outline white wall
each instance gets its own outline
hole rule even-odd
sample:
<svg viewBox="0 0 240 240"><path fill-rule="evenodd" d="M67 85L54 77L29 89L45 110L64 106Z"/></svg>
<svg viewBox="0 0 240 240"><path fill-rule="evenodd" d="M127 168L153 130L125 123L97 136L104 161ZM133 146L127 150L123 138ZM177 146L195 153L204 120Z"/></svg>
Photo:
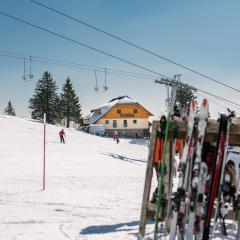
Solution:
<svg viewBox="0 0 240 240"><path fill-rule="evenodd" d="M113 120L117 120L117 129L147 129L148 127L148 119L138 118L134 119L136 118L130 119L131 118L126 119L123 118L119 119L99 119L101 120L97 121L97 124L101 124L104 125L105 129L114 129L113 126ZM123 127L123 121L126 120L127 120L127 127ZM105 124L105 120L109 120L109 124ZM137 124L133 124L133 120L137 120Z"/></svg>

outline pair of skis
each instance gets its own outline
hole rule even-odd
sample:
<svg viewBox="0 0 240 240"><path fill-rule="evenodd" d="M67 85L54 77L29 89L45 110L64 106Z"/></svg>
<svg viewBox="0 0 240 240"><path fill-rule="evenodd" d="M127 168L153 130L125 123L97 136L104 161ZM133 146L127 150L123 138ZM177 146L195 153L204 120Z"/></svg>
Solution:
<svg viewBox="0 0 240 240"><path fill-rule="evenodd" d="M171 96L171 101L167 104L169 104L168 109L168 113L166 121L165 131L164 140L164 148L161 163L160 174L158 182L157 202L157 207L155 217L154 239L155 240L157 240L158 230L158 226L159 214L161 210L163 211L164 191L164 179L166 168L166 157L167 153L168 137L168 133L171 115L172 115L174 109L176 98L176 94L177 90L176 86L174 87L172 87Z"/></svg>
<svg viewBox="0 0 240 240"><path fill-rule="evenodd" d="M224 157L228 143L228 135L229 129L228 118L227 116L222 114L220 120L219 131L218 136L217 147L216 151L217 150L215 158L212 169L213 169L210 184L209 196L207 201L207 205L205 219L203 235L203 240L208 240L210 236L211 218L212 220L213 206L217 195L220 196L221 192L221 187L219 188L220 183L221 175L223 175L224 167L225 167L223 162L224 158ZM218 213L219 203L218 204L216 211L215 209L215 213L214 222L215 220ZM214 223L213 230L215 229L216 224Z"/></svg>
<svg viewBox="0 0 240 240"><path fill-rule="evenodd" d="M226 115L222 115L220 121L220 143L219 141L217 156L215 166L216 164L216 170L215 175L212 181L213 185L213 190L213 191L209 198L210 199L209 203L211 209L211 195L215 194L215 191L217 191L216 195L217 199L217 204L214 215L213 224L211 232L211 234L209 234L209 219L207 219L206 225L206 229L204 235L204 239L209 239L209 235L210 235L212 240L214 236L214 232L217 225L218 216L221 211L221 215L227 215L223 213L227 211L228 210L224 208L224 203L222 200L222 194L224 179L224 172L227 161L228 148L229 140L229 135L230 127L232 122L232 118L235 116L234 112L229 111L229 116L227 117ZM224 216L222 216L222 226L224 234L227 235L225 223L224 218ZM214 185L215 184L214 180L217 181L216 184L217 186ZM222 165L221 167L221 162L218 161L222 161ZM223 122L222 124L221 126L221 122ZM237 167L239 166L235 166L235 168ZM220 174L220 176L216 175ZM215 188L217 188L217 190L214 189ZM221 142L224 141L224 143Z"/></svg>
<svg viewBox="0 0 240 240"><path fill-rule="evenodd" d="M198 137L196 145L196 154L193 169L191 185L191 191L189 207L189 212L188 229L186 235L186 239L192 239L195 231L195 239L200 239L202 230L202 216L204 212L204 206L205 184L206 186L208 168L206 163L202 162L202 152L205 133L209 116L209 109L208 100L204 99L201 106L200 110L198 126Z"/></svg>
<svg viewBox="0 0 240 240"><path fill-rule="evenodd" d="M196 114L196 103L193 101L191 101L190 106L189 113L187 121L187 131L186 140L183 151L183 154L180 165L179 180L177 190L174 194L173 203L173 215L171 224L171 228L169 240L174 240L176 235L177 227L180 214L181 216L181 221L183 221L185 209L186 187L187 176L188 172L186 171L189 162L188 159L189 154L189 150L192 146L192 136L194 125Z"/></svg>

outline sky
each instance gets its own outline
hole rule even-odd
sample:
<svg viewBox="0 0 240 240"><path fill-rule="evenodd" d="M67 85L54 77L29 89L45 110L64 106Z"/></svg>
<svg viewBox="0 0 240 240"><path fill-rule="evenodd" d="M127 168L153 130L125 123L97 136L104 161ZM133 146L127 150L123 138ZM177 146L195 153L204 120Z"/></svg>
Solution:
<svg viewBox="0 0 240 240"><path fill-rule="evenodd" d="M164 1L124 0L118 1L94 0L90 1L74 0L37 0L51 7L150 50L156 53L239 89L240 63L239 65L240 39L239 23L240 19L240 2L236 0L229 1L225 0L201 1L184 0L180 1ZM125 95L138 100L145 107L156 116L165 113L166 88L150 79L135 78L111 73L107 71L107 85L109 89L105 93L102 89L104 82L104 72L97 71L98 84L101 89L99 93L94 92L95 82L94 68L98 71L97 67L147 74L159 79L159 76L66 40L27 25L15 21L0 14L0 114L10 99L19 117L29 117L28 101L33 95L37 80L41 78L44 71L49 71L57 83L59 93L65 81L69 75L82 106L83 115L87 115L91 109L106 102L115 97ZM29 0L0 0L0 11L7 13L101 50L170 77L176 74L182 74L181 81L232 101L240 103L240 93L234 91L154 56L150 55L48 10L35 4ZM234 110L240 115L240 107L217 100L202 93L197 93L199 103L204 96L209 99L211 117L216 118L219 112L225 112L227 107ZM29 82L23 81L23 60L2 56L3 51L17 53L26 55L26 71L29 72L29 56L33 56L32 68L33 80ZM91 70L34 61L34 56L78 63L95 67Z"/></svg>

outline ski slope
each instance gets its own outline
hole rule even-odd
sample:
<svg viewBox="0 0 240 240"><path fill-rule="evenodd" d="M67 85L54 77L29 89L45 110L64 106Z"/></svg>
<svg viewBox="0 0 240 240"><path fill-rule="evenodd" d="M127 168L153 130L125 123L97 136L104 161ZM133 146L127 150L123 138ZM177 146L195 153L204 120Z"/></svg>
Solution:
<svg viewBox="0 0 240 240"><path fill-rule="evenodd" d="M0 181L0 240L51 240L82 239L86 240L109 239L135 239L138 229L147 155L147 144L138 144L133 140L122 140L118 145L110 138L102 138L71 129L65 129L66 135L66 144L59 144L58 133L62 128L55 126L47 125L46 168L46 190L42 192L43 132L43 124L27 119L0 115L1 136L0 141L0 164L1 168Z"/></svg>
<svg viewBox="0 0 240 240"><path fill-rule="evenodd" d="M47 124L46 167L46 190L42 192L43 142L43 124L33 120L0 115L0 164L1 168L0 181L0 240L133 240L137 239L138 229L148 150L146 142L134 139L121 139L119 144L108 138L99 137L71 129L65 129L66 135L66 145L59 143L58 133L62 128ZM235 239L232 227L229 223L229 234L226 238L221 235L218 227L215 239ZM154 223L149 221L146 232L146 239L153 239ZM152 184L153 190L156 185L155 175Z"/></svg>

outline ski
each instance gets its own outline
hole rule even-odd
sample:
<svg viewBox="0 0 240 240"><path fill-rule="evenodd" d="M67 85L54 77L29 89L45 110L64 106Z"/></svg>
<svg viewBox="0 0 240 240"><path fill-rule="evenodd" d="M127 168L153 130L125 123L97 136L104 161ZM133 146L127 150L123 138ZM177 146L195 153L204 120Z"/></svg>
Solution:
<svg viewBox="0 0 240 240"><path fill-rule="evenodd" d="M208 167L206 163L201 161L200 172L198 187L198 192L196 202L196 206L195 221L194 225L195 231L195 238L196 240L200 240L203 230L203 222L204 214L205 192L205 188L207 180L208 172Z"/></svg>
<svg viewBox="0 0 240 240"><path fill-rule="evenodd" d="M198 203L198 209L197 214L199 215L201 211L199 208L202 203L203 199L203 196L205 192L205 185L207 177L206 175L207 171L206 166L205 164L201 163L202 155L202 151L205 133L209 116L209 107L207 99L203 99L200 109L199 119L198 126L198 140L196 146L196 154L194 163L193 167L192 178L191 186L192 186L189 206L189 210L188 229L186 235L186 239L193 239L193 233L196 226L195 224L195 220L196 206L197 205L196 200ZM201 183L202 185L198 184Z"/></svg>
<svg viewBox="0 0 240 240"><path fill-rule="evenodd" d="M187 178L188 173L186 173L186 167L188 159L189 153L189 148L191 147L192 141L192 135L195 121L196 113L196 104L194 100L192 100L190 104L189 114L188 118L186 139L183 151L183 156L180 165L179 181L178 185L177 192L174 193L173 206L173 215L169 240L174 240L176 235L177 225L178 215L183 215L180 217L183 217L184 213L185 205L184 207L185 199L186 189L184 189L184 184L185 178ZM183 229L183 227L180 228Z"/></svg>
<svg viewBox="0 0 240 240"><path fill-rule="evenodd" d="M211 232L211 240L214 236L214 232L217 224L217 219L220 211L221 211L220 207L223 203L221 198L222 194L223 183L224 179L224 174L225 166L227 162L228 145L229 141L229 133L231 122L231 118L234 117L234 113L232 112L231 111L229 117L228 115L228 120L226 134L225 146L222 166L221 172L219 185L219 189L217 193L217 204L214 215L213 226ZM223 220L222 225L223 225L224 235L226 232L226 230L224 218L221 220ZM222 216L227 214L221 214Z"/></svg>
<svg viewBox="0 0 240 240"><path fill-rule="evenodd" d="M228 118L225 114L221 114L219 128L218 138L217 145L217 149L216 147L217 152L213 165L213 169L212 174L209 195L207 203L206 213L204 227L203 236L202 240L208 240L209 238L211 222L212 215L214 202L216 197L220 179L223 158L226 139L228 122Z"/></svg>

